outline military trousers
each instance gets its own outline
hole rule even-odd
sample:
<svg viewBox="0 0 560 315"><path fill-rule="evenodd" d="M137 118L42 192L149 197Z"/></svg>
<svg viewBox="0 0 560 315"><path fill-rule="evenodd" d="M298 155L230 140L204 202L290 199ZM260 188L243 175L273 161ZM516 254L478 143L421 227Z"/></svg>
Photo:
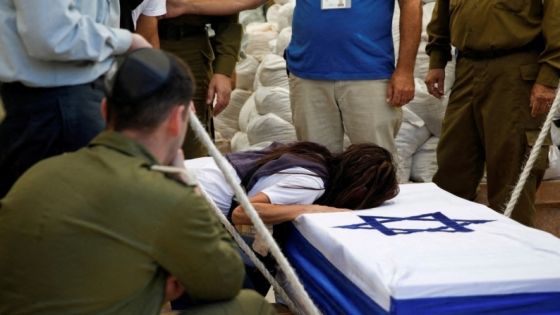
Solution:
<svg viewBox="0 0 560 315"><path fill-rule="evenodd" d="M475 199L478 186L486 168L489 206L498 211L503 211L518 180L521 170L541 127L545 116L531 117L530 98L531 90L539 71L538 52L521 52L496 58L475 60L458 57L456 69L456 78L444 118L441 137L437 151L438 170L434 177L434 182L442 188L460 197L471 200ZM533 226L535 194L547 166L548 147L544 146L512 214L512 218L528 226Z"/></svg>
<svg viewBox="0 0 560 315"><path fill-rule="evenodd" d="M213 69L212 64L214 56L211 44L207 35L203 34L191 36L176 40L161 39L160 44L162 49L174 54L187 63L190 68L196 84L196 89L193 98L197 116L213 140L214 136L213 109L211 105L206 104L207 93L209 84L213 74ZM193 130L189 127L187 131L187 135L182 147L186 158L188 159L200 157L208 155L208 151L201 142L195 135Z"/></svg>
<svg viewBox="0 0 560 315"><path fill-rule="evenodd" d="M200 306L190 307L181 312L180 314L197 315L202 315L206 314L211 315L267 315L276 314L273 307L260 295L254 291L250 290L242 290L234 299L222 302L216 302Z"/></svg>

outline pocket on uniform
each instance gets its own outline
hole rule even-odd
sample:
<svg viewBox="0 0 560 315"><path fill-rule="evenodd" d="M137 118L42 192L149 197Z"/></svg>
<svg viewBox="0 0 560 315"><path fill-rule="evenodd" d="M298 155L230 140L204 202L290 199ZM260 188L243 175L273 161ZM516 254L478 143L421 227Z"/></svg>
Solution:
<svg viewBox="0 0 560 315"><path fill-rule="evenodd" d="M519 12L523 10L527 5L527 0L495 0L495 8L514 12Z"/></svg>

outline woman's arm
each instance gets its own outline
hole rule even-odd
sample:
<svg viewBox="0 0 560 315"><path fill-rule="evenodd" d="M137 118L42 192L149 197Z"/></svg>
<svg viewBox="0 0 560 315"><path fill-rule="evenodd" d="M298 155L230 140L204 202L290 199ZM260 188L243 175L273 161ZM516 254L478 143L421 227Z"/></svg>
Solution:
<svg viewBox="0 0 560 315"><path fill-rule="evenodd" d="M311 204L312 205L294 204L285 205L275 204L271 204L267 195L263 193L258 193L249 199L265 224L277 224L293 220L298 216L305 213L341 212L351 210ZM241 205L234 209L232 216L232 220L235 225L251 225L252 223Z"/></svg>

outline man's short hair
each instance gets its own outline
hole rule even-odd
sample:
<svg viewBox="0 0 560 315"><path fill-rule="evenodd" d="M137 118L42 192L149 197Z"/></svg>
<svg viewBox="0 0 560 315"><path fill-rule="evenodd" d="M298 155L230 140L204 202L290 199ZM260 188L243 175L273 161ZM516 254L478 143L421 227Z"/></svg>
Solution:
<svg viewBox="0 0 560 315"><path fill-rule="evenodd" d="M114 68L108 72L105 83L107 99L107 120L114 130L119 131L126 129L132 129L150 131L160 125L168 116L173 106L184 105L188 106L194 93L194 84L189 67L177 57L163 51L149 48L145 48L134 51L115 63Z"/></svg>

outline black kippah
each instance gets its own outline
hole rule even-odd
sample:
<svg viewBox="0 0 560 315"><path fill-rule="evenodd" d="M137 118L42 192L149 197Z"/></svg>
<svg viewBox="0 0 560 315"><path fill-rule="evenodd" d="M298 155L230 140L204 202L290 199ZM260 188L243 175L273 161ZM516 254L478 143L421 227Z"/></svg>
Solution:
<svg viewBox="0 0 560 315"><path fill-rule="evenodd" d="M107 97L111 100L120 103L133 103L151 96L165 85L170 80L170 76L173 65L171 58L164 52L160 50L148 48L144 48L132 52L116 62L106 75L105 84Z"/></svg>

